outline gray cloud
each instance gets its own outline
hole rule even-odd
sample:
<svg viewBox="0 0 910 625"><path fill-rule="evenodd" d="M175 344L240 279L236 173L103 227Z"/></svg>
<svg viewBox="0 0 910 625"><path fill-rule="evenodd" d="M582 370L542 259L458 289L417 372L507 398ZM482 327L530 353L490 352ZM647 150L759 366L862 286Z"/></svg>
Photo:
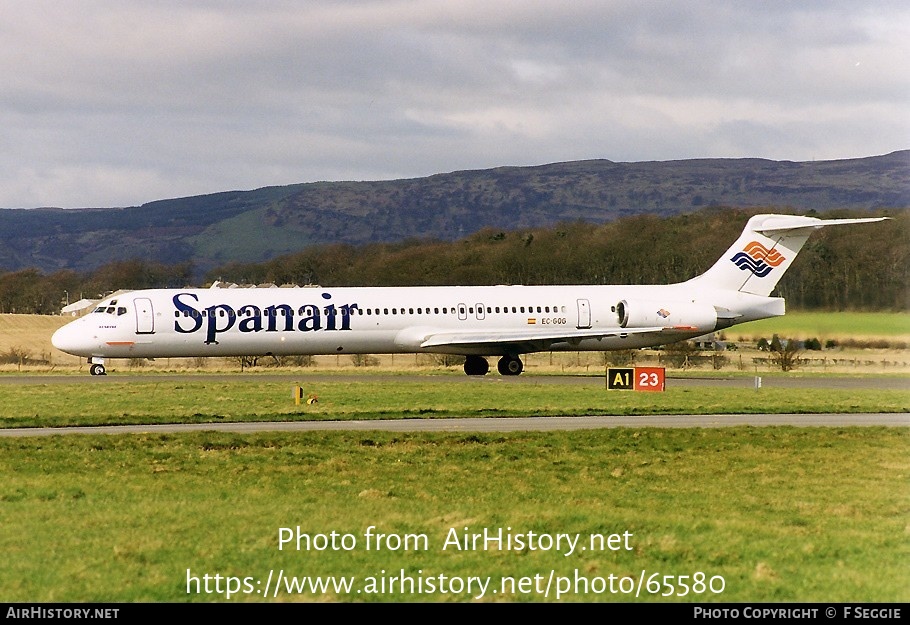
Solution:
<svg viewBox="0 0 910 625"><path fill-rule="evenodd" d="M241 2L57 2L11 0L0 7L0 206L118 206L186 195L304 181L412 177L460 169L596 158L625 161L715 157L759 157L794 160L850 158L908 148L910 83L905 67L910 54L910 8L899 2L740 3L479 1Z"/></svg>

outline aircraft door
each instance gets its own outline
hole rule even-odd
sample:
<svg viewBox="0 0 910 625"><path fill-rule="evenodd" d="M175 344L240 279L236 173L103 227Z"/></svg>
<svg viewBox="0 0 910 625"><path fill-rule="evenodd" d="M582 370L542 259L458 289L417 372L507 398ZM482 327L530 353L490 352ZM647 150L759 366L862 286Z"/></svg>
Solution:
<svg viewBox="0 0 910 625"><path fill-rule="evenodd" d="M458 314L458 320L467 320L467 308L465 304L459 303L457 308Z"/></svg>
<svg viewBox="0 0 910 625"><path fill-rule="evenodd" d="M485 311L484 307L482 303L478 303L474 306L476 306L476 318L479 320L485 320Z"/></svg>
<svg viewBox="0 0 910 625"><path fill-rule="evenodd" d="M591 326L591 313L589 299L577 299L578 319L577 328L581 329L590 328Z"/></svg>
<svg viewBox="0 0 910 625"><path fill-rule="evenodd" d="M150 334L154 333L154 314L151 300L147 298L137 298L133 300L136 313L136 334Z"/></svg>

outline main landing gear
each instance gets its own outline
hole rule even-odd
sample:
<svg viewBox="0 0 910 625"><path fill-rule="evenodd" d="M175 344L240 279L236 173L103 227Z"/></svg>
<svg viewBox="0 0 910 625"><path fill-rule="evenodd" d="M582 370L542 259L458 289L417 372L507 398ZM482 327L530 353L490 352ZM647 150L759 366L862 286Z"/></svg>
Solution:
<svg viewBox="0 0 910 625"><path fill-rule="evenodd" d="M489 365L487 361L484 357L474 355L470 355L465 358L464 369L465 373L470 376L482 376L487 374L489 370Z"/></svg>
<svg viewBox="0 0 910 625"><path fill-rule="evenodd" d="M465 373L470 376L482 376L487 374L489 370L489 365L486 358L480 356L472 355L465 358L464 369ZM504 356L498 361L497 368L500 374L504 376L515 376L520 374L523 370L523 363L518 357Z"/></svg>
<svg viewBox="0 0 910 625"><path fill-rule="evenodd" d="M93 376L102 376L106 375L106 371L104 365L100 364L92 364L90 367L90 374Z"/></svg>
<svg viewBox="0 0 910 625"><path fill-rule="evenodd" d="M504 356L498 361L497 367L500 374L504 376L515 376L520 374L523 370L523 363L518 357Z"/></svg>

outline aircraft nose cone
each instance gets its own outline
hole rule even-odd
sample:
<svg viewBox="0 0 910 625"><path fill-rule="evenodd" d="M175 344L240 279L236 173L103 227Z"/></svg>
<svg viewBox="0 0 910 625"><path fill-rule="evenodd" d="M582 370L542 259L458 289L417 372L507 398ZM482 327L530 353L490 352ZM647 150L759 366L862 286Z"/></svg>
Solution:
<svg viewBox="0 0 910 625"><path fill-rule="evenodd" d="M86 336L78 324L71 323L55 331L51 338L52 345L57 349L66 353L77 355L84 355L91 350L91 342L90 338Z"/></svg>
<svg viewBox="0 0 910 625"><path fill-rule="evenodd" d="M68 326L64 326L56 330L51 337L51 344L57 349L61 351L67 352L70 345L68 339L69 335Z"/></svg>

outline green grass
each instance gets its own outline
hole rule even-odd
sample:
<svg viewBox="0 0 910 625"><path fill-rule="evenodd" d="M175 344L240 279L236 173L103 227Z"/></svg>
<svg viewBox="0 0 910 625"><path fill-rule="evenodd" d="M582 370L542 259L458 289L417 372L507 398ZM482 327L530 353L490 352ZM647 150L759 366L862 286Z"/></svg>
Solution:
<svg viewBox="0 0 910 625"><path fill-rule="evenodd" d="M910 505L910 461L907 428L789 428L631 429L514 434L270 433L265 434L109 435L0 439L1 600L8 602L222 602L228 577L249 578L252 594L235 593L230 601L259 601L269 570L288 576L354 576L354 588L364 589L370 576L487 577L497 590L503 576L559 576L608 580L627 588L638 578L703 574L726 585L722 593L701 592L675 597L566 591L562 601L903 602L910 600L910 543L906 538ZM630 550L578 550L568 556L554 550L442 549L447 533L467 528L575 535L630 533ZM444 593L282 592L268 601L469 601L469 592ZM349 533L357 543L351 550L278 550L279 527L310 534ZM385 535L426 535L426 549L366 549L364 532L372 525ZM187 571L204 588L203 575L221 576L221 594L187 593ZM536 592L493 594L488 589L484 601L551 601Z"/></svg>
<svg viewBox="0 0 910 625"><path fill-rule="evenodd" d="M829 312L808 312L794 311L780 317L752 322L732 327L725 331L729 337L764 337L769 339L775 333L782 337L789 337L801 339L818 338L823 341L827 339L864 339L869 337L898 339L910 337L910 313Z"/></svg>
<svg viewBox="0 0 910 625"><path fill-rule="evenodd" d="M221 261L228 258L236 262L258 262L264 259L299 250L307 242L304 234L291 228L268 225L265 217L269 207L243 212L236 216L216 222L210 226L202 233L188 239L198 254Z"/></svg>
<svg viewBox="0 0 910 625"><path fill-rule="evenodd" d="M910 390L893 390L764 388L759 391L740 388L674 388L671 379L665 393L635 393L604 390L603 382L592 378L589 384L558 385L539 382L502 383L493 378L481 380L435 380L431 377L397 380L393 383L371 380L348 382L307 382L305 376L300 377L306 394L315 394L319 401L314 405L295 405L292 399L293 384L242 380L227 382L206 380L179 382L148 377L148 381L123 383L111 380L95 383L74 379L73 384L0 385L0 427L220 422L235 421L392 418L620 414L809 413L910 412Z"/></svg>
<svg viewBox="0 0 910 625"><path fill-rule="evenodd" d="M910 600L908 517L910 510L910 459L907 428L734 428L695 429L620 428L579 432L492 434L404 434L369 432L147 434L0 438L0 551L0 600L11 602L408 601L554 601L538 592L552 572L562 585L577 578L628 589L634 581L703 574L725 590L664 597L644 591L638 596L568 587L561 601L904 602ZM557 385L529 380L404 378L396 381L299 381L320 399L315 406L294 406L290 382L197 380L178 382L151 375L141 382L73 377L72 383L0 385L1 426L57 426L77 424L250 421L269 419L337 419L578 414L909 411L910 390L672 388L661 394L606 392L601 383ZM576 535L587 545L591 536L630 533L630 550L515 550L442 548L449 534L480 533L484 530ZM479 577L490 583L486 592L415 593L387 587L402 570L412 580ZM346 576L354 589L260 594L270 573L288 576ZM309 535L348 534L356 543L350 550L278 549L279 527ZM425 536L426 549L366 549L364 533L370 526L389 536ZM524 578L530 592L491 593L509 577ZM370 578L386 581L386 592L368 592ZM233 588L253 591L225 596L229 577Z"/></svg>

